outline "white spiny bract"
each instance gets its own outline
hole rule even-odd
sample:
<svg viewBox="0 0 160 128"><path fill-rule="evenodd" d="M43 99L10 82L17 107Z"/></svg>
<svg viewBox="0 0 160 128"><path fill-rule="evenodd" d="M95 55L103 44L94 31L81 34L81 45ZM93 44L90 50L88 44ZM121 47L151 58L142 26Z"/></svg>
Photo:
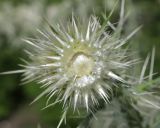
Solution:
<svg viewBox="0 0 160 128"><path fill-rule="evenodd" d="M50 30L45 32L39 31L42 37L38 39L33 39L25 40L25 42L31 45L32 50L26 51L31 61L26 62L26 65L21 65L24 67L23 74L25 76L23 80L27 82L36 81L41 84L46 90L39 95L35 100L36 101L41 97L49 93L47 104L48 105L50 99L55 95L57 96L55 103L59 102L63 102L64 106L74 107L74 111L80 107L85 107L88 111L92 105L98 104L99 99L103 99L107 104L109 101L109 91L111 91L113 86L118 86L115 81L125 82L121 76L121 71L123 71L135 61L133 60L128 61L126 53L127 50L121 47L127 40L127 38L123 39L118 39L115 34L107 34L110 33L106 31L106 27L111 27L109 26L102 27L97 17L91 16L87 21L83 22L77 21L73 16L71 21L64 25L59 25L59 24L55 27L50 26Z"/></svg>

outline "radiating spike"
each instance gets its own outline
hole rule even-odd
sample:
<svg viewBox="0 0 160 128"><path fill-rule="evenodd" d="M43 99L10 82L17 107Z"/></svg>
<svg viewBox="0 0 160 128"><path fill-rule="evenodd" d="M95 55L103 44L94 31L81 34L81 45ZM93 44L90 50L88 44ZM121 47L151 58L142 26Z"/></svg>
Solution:
<svg viewBox="0 0 160 128"><path fill-rule="evenodd" d="M77 39L81 38L80 37L77 25L76 26L75 20L73 14L72 15L72 21L75 31Z"/></svg>
<svg viewBox="0 0 160 128"><path fill-rule="evenodd" d="M57 92L57 90L53 91L52 91L51 95L49 97L46 102L46 106L48 106L50 100Z"/></svg>
<svg viewBox="0 0 160 128"><path fill-rule="evenodd" d="M47 77L38 82L39 83L44 83L48 81L52 81L53 79L57 79L61 78L61 76L57 74L54 74L54 75Z"/></svg>
<svg viewBox="0 0 160 128"><path fill-rule="evenodd" d="M75 40L71 37L72 36L67 33L69 32L66 32L66 30L64 26L62 24L61 26L63 30L59 30L64 33L70 42L73 42Z"/></svg>
<svg viewBox="0 0 160 128"><path fill-rule="evenodd" d="M83 34L81 32L80 37L81 42L84 42Z"/></svg>
<svg viewBox="0 0 160 128"><path fill-rule="evenodd" d="M21 80L22 82L27 80L33 77L34 75L36 75L31 72L26 72L24 73L25 77L22 79Z"/></svg>
<svg viewBox="0 0 160 128"><path fill-rule="evenodd" d="M93 112L90 108L89 111L91 113L95 120L98 120L95 114L95 112Z"/></svg>
<svg viewBox="0 0 160 128"><path fill-rule="evenodd" d="M0 75L4 75L13 74L22 73L26 72L25 68L24 70L20 70L10 71L0 73Z"/></svg>
<svg viewBox="0 0 160 128"><path fill-rule="evenodd" d="M126 81L119 76L110 71L107 73L108 76L123 83L126 83Z"/></svg>
<svg viewBox="0 0 160 128"><path fill-rule="evenodd" d="M152 105L153 107L159 110L160 110L160 106L153 102L144 98L141 99L148 104Z"/></svg>
<svg viewBox="0 0 160 128"><path fill-rule="evenodd" d="M52 103L41 109L42 110L44 110L48 108L53 106L62 101L63 100L58 100L60 101L56 101Z"/></svg>
<svg viewBox="0 0 160 128"><path fill-rule="evenodd" d="M107 23L110 27L112 30L116 31L116 29L114 25L109 21Z"/></svg>
<svg viewBox="0 0 160 128"><path fill-rule="evenodd" d="M67 79L64 77L62 77L59 81L54 84L54 86L50 86L37 97L31 104L32 104L38 100L43 96L50 92L51 91L56 89L60 86L61 86L65 83Z"/></svg>
<svg viewBox="0 0 160 128"><path fill-rule="evenodd" d="M63 49L62 49L59 47L53 44L53 48L54 46L53 50L60 55L62 55L63 51L64 53Z"/></svg>
<svg viewBox="0 0 160 128"><path fill-rule="evenodd" d="M152 80L153 73L154 65L155 53L155 46L152 50L151 60L150 69L149 76L149 80Z"/></svg>
<svg viewBox="0 0 160 128"><path fill-rule="evenodd" d="M85 93L84 98L85 103L87 111L87 113L89 109L88 100L88 93Z"/></svg>
<svg viewBox="0 0 160 128"><path fill-rule="evenodd" d="M64 111L64 112L58 125L57 128L61 128L60 127L62 123L64 119L65 120L67 113L68 109L67 107Z"/></svg>
<svg viewBox="0 0 160 128"><path fill-rule="evenodd" d="M44 78L37 83L39 84L44 84L39 88L42 88L46 86L46 83L48 85L50 81L46 81L49 79L46 78Z"/></svg>
<svg viewBox="0 0 160 128"><path fill-rule="evenodd" d="M35 98L30 104L30 105L34 103L38 100L49 92L50 92L51 87L48 88Z"/></svg>
<svg viewBox="0 0 160 128"><path fill-rule="evenodd" d="M95 97L93 93L91 93L91 97L93 104L97 105L98 106L99 106L99 102L98 101Z"/></svg>
<svg viewBox="0 0 160 128"><path fill-rule="evenodd" d="M32 53L27 50L24 50L24 52L30 56L34 56Z"/></svg>
<svg viewBox="0 0 160 128"><path fill-rule="evenodd" d="M49 38L46 34L41 31L42 30L37 29L38 32L47 39L49 39Z"/></svg>
<svg viewBox="0 0 160 128"><path fill-rule="evenodd" d="M105 44L102 49L103 50L115 48L121 41L122 43L122 39L118 39L120 40L112 41L111 41ZM110 37L109 36L109 38L110 38Z"/></svg>
<svg viewBox="0 0 160 128"><path fill-rule="evenodd" d="M57 53L61 55L62 52L63 54L63 49L57 46L53 43L53 39L52 39L49 37L48 37L50 41L39 39L41 40L34 39L38 41L36 42L40 42L40 45L44 46L53 50Z"/></svg>
<svg viewBox="0 0 160 128"><path fill-rule="evenodd" d="M27 65L29 65L29 62L26 60L22 58L20 58L21 61Z"/></svg>
<svg viewBox="0 0 160 128"><path fill-rule="evenodd" d="M116 67L118 67L125 68L129 66L127 63L120 62L110 61L111 64L116 65Z"/></svg>
<svg viewBox="0 0 160 128"><path fill-rule="evenodd" d="M125 62L121 62L111 61L109 62L117 67L122 68L126 68L134 64L139 62L139 59L135 59L130 61Z"/></svg>
<svg viewBox="0 0 160 128"><path fill-rule="evenodd" d="M64 85L68 80L68 78L67 78L63 76L63 77L56 82L52 88L52 89L56 89Z"/></svg>
<svg viewBox="0 0 160 128"><path fill-rule="evenodd" d="M61 65L61 63L59 62L55 62L57 63L52 63L41 65L39 66L42 67L60 67Z"/></svg>
<svg viewBox="0 0 160 128"><path fill-rule="evenodd" d="M63 107L64 107L68 99L72 93L73 91L72 92L72 87L68 87L65 91L65 92L62 99L64 100Z"/></svg>
<svg viewBox="0 0 160 128"><path fill-rule="evenodd" d="M121 0L121 5L120 14L120 18L118 26L119 29L120 27L120 31L121 30L124 23L124 14L125 10L124 12L125 6L125 0Z"/></svg>
<svg viewBox="0 0 160 128"><path fill-rule="evenodd" d="M34 75L34 77L30 75L31 76L27 75L30 77L26 78L25 76L25 78L21 80L21 85L25 85L26 84L34 81L38 79L39 78L41 77L35 77Z"/></svg>
<svg viewBox="0 0 160 128"><path fill-rule="evenodd" d="M107 104L108 102L109 104L109 100L107 95L101 86L99 86L97 91L99 94Z"/></svg>
<svg viewBox="0 0 160 128"><path fill-rule="evenodd" d="M60 60L62 58L58 56L45 56L46 58L56 60Z"/></svg>
<svg viewBox="0 0 160 128"><path fill-rule="evenodd" d="M39 67L35 66L26 65L20 64L19 65L19 66L29 69L39 69Z"/></svg>
<svg viewBox="0 0 160 128"><path fill-rule="evenodd" d="M90 43L94 43L94 45L97 45L99 43L95 42L95 39L96 41L98 37L99 38L98 41L100 38L100 36L96 36L97 30L99 26L99 22L95 19L93 27L91 28L92 32L91 34L92 34L90 38Z"/></svg>
<svg viewBox="0 0 160 128"><path fill-rule="evenodd" d="M106 89L110 91L111 93L112 91L112 90L111 86L104 82L99 83Z"/></svg>
<svg viewBox="0 0 160 128"><path fill-rule="evenodd" d="M79 92L77 91L75 91L74 102L74 111L75 111L78 99L79 96Z"/></svg>
<svg viewBox="0 0 160 128"><path fill-rule="evenodd" d="M100 37L97 37L97 39L95 41L93 40L90 41L90 46L91 44L92 43L94 42L93 46L100 48L99 47L99 43Z"/></svg>
<svg viewBox="0 0 160 128"><path fill-rule="evenodd" d="M22 39L22 40L31 45L41 50L44 50L42 48L30 41L25 39Z"/></svg>
<svg viewBox="0 0 160 128"><path fill-rule="evenodd" d="M50 81L43 83L43 84L40 88L48 87L49 86L53 84L55 82L51 81Z"/></svg>
<svg viewBox="0 0 160 128"><path fill-rule="evenodd" d="M61 45L67 47L67 48L70 47L67 43L60 39L56 34L52 33L52 34L57 40Z"/></svg>
<svg viewBox="0 0 160 128"><path fill-rule="evenodd" d="M137 28L124 39L123 39L121 43L114 48L116 49L127 43L127 41L139 31L142 27L143 26L140 26Z"/></svg>
<svg viewBox="0 0 160 128"><path fill-rule="evenodd" d="M100 48L109 36L106 32L105 35L99 42L99 43Z"/></svg>
<svg viewBox="0 0 160 128"><path fill-rule="evenodd" d="M134 95L141 96L149 95L156 94L156 92L143 92L141 93L133 92Z"/></svg>
<svg viewBox="0 0 160 128"><path fill-rule="evenodd" d="M90 35L90 19L88 25L88 26L86 34L86 40L89 41Z"/></svg>
<svg viewBox="0 0 160 128"><path fill-rule="evenodd" d="M67 36L70 42L73 42L74 40L66 31L65 33Z"/></svg>
<svg viewBox="0 0 160 128"><path fill-rule="evenodd" d="M93 19L93 23L91 23L90 27L91 25L91 30L92 32L96 32L97 28L98 30L99 22L96 18L97 17L92 17Z"/></svg>
<svg viewBox="0 0 160 128"><path fill-rule="evenodd" d="M71 94L72 96L73 91L74 93L73 86L77 77L77 76L78 75L74 76L71 82L70 83L69 85L68 83L68 87L65 92L62 99L64 99L64 102L63 107L65 105L67 100L70 96Z"/></svg>
<svg viewBox="0 0 160 128"><path fill-rule="evenodd" d="M121 0L121 5L120 18L121 20L124 19L124 14L125 10L124 12L125 4L125 0Z"/></svg>
<svg viewBox="0 0 160 128"><path fill-rule="evenodd" d="M150 57L149 53L144 63L141 73L139 81L139 83L142 83L143 82L146 69L150 58Z"/></svg>

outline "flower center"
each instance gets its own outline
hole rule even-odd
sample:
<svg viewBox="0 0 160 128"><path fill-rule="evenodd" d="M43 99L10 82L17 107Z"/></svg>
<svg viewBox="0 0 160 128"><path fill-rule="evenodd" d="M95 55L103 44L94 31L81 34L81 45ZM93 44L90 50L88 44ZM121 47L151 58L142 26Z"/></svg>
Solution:
<svg viewBox="0 0 160 128"><path fill-rule="evenodd" d="M92 59L92 58L87 55L86 55L83 53L77 53L72 57L71 61L71 65L70 65L72 69L72 72L78 76L78 77L82 77L83 76L88 75L92 72L94 64L93 60Z"/></svg>

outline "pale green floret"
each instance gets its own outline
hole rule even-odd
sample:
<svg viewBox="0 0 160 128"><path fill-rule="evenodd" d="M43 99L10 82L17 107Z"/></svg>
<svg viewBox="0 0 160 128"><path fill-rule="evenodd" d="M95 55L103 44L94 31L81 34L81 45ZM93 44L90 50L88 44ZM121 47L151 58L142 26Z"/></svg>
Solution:
<svg viewBox="0 0 160 128"><path fill-rule="evenodd" d="M86 55L82 53L78 53L76 54L75 54L71 60L70 67L71 69L72 67L72 72L78 76L76 77L81 77L85 75L90 75L90 73L91 73L93 69L94 63L92 59L93 58L91 58Z"/></svg>

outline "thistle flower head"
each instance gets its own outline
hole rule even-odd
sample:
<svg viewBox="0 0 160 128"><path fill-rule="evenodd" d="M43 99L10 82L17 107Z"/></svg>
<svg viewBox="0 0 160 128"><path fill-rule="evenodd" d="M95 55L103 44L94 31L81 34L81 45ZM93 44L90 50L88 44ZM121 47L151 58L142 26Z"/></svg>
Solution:
<svg viewBox="0 0 160 128"><path fill-rule="evenodd" d="M86 108L87 111L90 111L90 108L95 105L99 105L99 99L103 100L107 103L109 102L110 98L109 92L112 91L113 86L117 86L122 84L116 84L119 82L125 85L125 80L123 79L124 73L129 66L133 64L136 60L129 60L129 55L126 49L121 47L140 29L138 28L136 29L130 34L124 38L120 38L121 28L123 23L121 19L116 28L113 24L107 20L102 25L96 16L91 15L89 18L84 20L76 18L73 15L69 22L60 24L53 26L49 24L49 30L43 31L37 30L40 34L39 38L23 40L30 45L31 45L31 49L25 51L29 57L29 61L23 61L26 63L24 65L20 65L25 69L11 72L7 73L23 73L24 78L23 81L26 82L36 81L41 84L45 89L34 101L36 101L44 95L48 95L49 97L47 101L47 107L51 106L59 102L63 102L64 108L64 113L60 122L60 124L65 117L68 109L70 107L76 110L79 108ZM53 103L49 104L49 102L54 95L57 97ZM121 13L121 18L123 18L123 13Z"/></svg>
<svg viewBox="0 0 160 128"><path fill-rule="evenodd" d="M35 80L47 89L35 99L35 101L44 95L49 93L49 98L47 104L54 94L58 96L55 102L59 102L63 101L64 105L74 107L74 109L81 107L85 107L88 111L91 105L98 104L99 99L103 99L105 102L109 102L109 96L108 92L112 90L112 86L117 85L113 80L119 81L124 83L125 82L122 78L120 72L125 70L129 66L131 65L133 61L128 61L127 59L126 50L120 47L125 44L127 40L131 35L124 39L118 39L114 34L110 34L106 31L106 27L113 26L111 23L105 27L101 25L97 17L92 16L86 21L77 21L73 16L71 21L64 25L60 24L54 27L49 24L50 30L43 32L39 31L41 35L40 39L34 39L24 40L34 48L30 51L26 51L30 58L30 61L26 62L26 65L22 65L25 69L23 70L25 78L23 80L29 82Z"/></svg>

